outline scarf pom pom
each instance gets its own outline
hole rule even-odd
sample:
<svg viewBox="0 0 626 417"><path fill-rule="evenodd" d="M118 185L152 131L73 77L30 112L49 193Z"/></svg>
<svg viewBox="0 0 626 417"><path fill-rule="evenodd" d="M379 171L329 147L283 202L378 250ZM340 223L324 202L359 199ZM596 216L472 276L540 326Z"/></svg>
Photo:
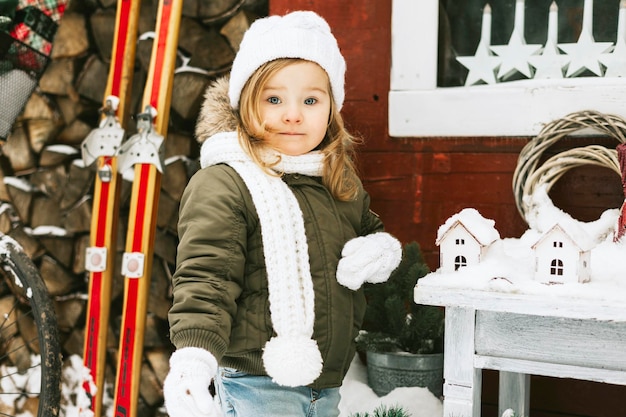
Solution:
<svg viewBox="0 0 626 417"><path fill-rule="evenodd" d="M277 384L290 387L305 386L314 382L321 375L323 361L318 347L316 341L305 336L283 336L272 338L265 346L263 356L264 365L267 372Z"/></svg>

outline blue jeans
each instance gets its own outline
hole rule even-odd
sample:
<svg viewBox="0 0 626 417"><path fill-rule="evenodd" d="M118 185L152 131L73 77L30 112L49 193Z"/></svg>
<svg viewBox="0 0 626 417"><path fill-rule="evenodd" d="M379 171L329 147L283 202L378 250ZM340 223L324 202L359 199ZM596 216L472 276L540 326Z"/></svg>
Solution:
<svg viewBox="0 0 626 417"><path fill-rule="evenodd" d="M292 417L339 417L338 405L340 400L339 388L316 390L306 387L285 387L274 383L270 377L252 375L229 368L219 368L218 374L215 380L216 391L220 401L224 417L277 417L281 416Z"/></svg>

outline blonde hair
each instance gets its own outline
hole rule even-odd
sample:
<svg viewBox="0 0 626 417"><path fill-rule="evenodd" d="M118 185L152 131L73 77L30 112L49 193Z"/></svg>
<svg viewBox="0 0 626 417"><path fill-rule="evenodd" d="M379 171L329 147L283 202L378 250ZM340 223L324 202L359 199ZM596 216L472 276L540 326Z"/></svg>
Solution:
<svg viewBox="0 0 626 417"><path fill-rule="evenodd" d="M319 147L324 156L322 182L336 199L343 201L354 199L359 191L360 183L354 161L354 145L361 141L349 133L344 125L343 119L333 99L329 81L327 88L331 98L330 114L326 134ZM260 137L268 131L261 118L259 108L261 92L271 76L281 69L300 60L292 58L285 58L268 62L259 67L247 81L242 90L238 113L238 136L242 147L258 165L262 167L269 175L278 175L272 169L279 161L264 161L261 156L262 150L266 148L266 144ZM263 131L257 132L249 130L254 126L260 126Z"/></svg>

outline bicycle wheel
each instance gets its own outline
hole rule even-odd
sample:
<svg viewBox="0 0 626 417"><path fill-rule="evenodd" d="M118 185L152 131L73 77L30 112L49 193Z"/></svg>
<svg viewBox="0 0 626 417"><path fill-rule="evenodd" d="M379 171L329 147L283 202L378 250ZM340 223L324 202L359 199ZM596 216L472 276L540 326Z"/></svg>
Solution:
<svg viewBox="0 0 626 417"><path fill-rule="evenodd" d="M59 415L61 387L60 387L62 363L55 310L44 283L36 267L31 260L22 250L18 243L3 234L0 238L0 263L4 277L0 300L0 415L5 416L21 415L27 412L38 417L54 417Z"/></svg>

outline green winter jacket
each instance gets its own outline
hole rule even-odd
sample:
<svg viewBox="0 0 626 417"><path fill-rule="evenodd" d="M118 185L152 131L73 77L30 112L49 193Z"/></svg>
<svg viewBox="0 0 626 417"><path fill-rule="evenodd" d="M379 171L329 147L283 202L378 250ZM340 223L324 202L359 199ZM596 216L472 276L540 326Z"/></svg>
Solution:
<svg viewBox="0 0 626 417"><path fill-rule="evenodd" d="M210 351L223 366L258 375L265 375L261 349L274 334L269 310L268 289L259 219L251 196L244 182L234 169L224 164L202 168L192 177L182 197L179 216L179 241L176 272L173 277L173 305L169 314L171 339L176 348L199 347ZM369 197L362 187L357 198L349 202L336 201L322 184L320 178L288 173L282 178L295 195L303 214L315 299L315 320L313 337L317 342L323 361L323 372L310 387L320 389L340 386L355 353L354 340L360 328L365 309L363 290L353 291L339 284L335 276L342 249L348 240L383 230L382 222L369 208Z"/></svg>

